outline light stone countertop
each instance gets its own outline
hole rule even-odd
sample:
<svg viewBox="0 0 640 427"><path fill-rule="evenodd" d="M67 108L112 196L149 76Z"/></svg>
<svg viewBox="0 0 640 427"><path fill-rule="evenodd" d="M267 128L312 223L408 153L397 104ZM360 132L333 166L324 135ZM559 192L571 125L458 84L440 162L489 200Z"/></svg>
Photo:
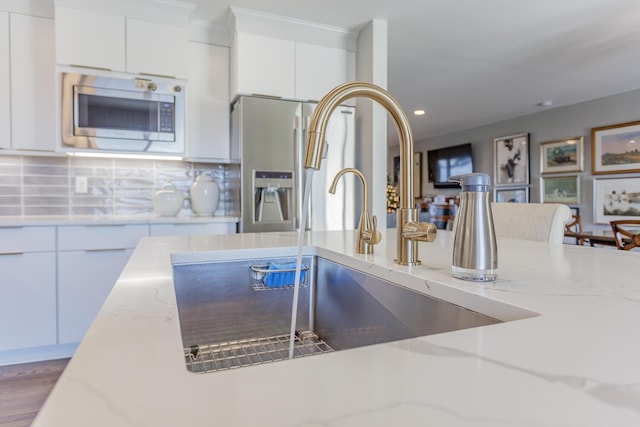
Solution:
<svg viewBox="0 0 640 427"><path fill-rule="evenodd" d="M0 216L0 227L41 226L76 225L109 225L132 224L169 224L192 223L239 222L239 217L233 216L194 216L180 215L172 217L166 217L155 214L149 214L147 215L105 215L101 216L83 215L54 215L32 216Z"/></svg>
<svg viewBox="0 0 640 427"><path fill-rule="evenodd" d="M301 359L201 375L189 373L184 364L176 302L172 281L172 262L241 258L268 252L267 256L294 255L297 233L276 233L142 238L107 301L32 426L120 426L329 426L333 427L388 426L640 426L640 254L594 248L507 239L499 240L499 280L484 286L451 278L452 234L440 231L436 242L418 244L423 265L404 268L393 263L395 255L395 230L387 230L374 255L353 255L353 232L319 232L307 234L306 252L319 255L425 293L506 321L500 324L369 346Z"/></svg>

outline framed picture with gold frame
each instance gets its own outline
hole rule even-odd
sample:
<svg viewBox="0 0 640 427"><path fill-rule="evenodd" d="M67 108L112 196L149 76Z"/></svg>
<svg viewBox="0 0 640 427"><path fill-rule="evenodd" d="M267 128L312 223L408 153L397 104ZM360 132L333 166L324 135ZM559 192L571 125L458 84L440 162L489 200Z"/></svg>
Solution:
<svg viewBox="0 0 640 427"><path fill-rule="evenodd" d="M545 174L567 172L581 172L584 168L584 137L571 137L557 140L540 143L540 154L541 174Z"/></svg>
<svg viewBox="0 0 640 427"><path fill-rule="evenodd" d="M595 128L591 129L592 151L592 174L606 174L621 173L640 172L640 121L632 122Z"/></svg>

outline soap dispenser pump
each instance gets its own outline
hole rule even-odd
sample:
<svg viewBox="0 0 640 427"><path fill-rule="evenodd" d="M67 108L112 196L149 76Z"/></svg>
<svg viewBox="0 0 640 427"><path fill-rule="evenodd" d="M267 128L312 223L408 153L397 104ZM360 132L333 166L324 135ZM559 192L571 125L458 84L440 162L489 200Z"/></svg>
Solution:
<svg viewBox="0 0 640 427"><path fill-rule="evenodd" d="M490 176L481 172L449 177L449 181L460 183L462 190L460 197L460 204L454 222L454 235L452 273L454 277L466 280L479 281L492 281L497 278L498 262L496 239L490 200Z"/></svg>

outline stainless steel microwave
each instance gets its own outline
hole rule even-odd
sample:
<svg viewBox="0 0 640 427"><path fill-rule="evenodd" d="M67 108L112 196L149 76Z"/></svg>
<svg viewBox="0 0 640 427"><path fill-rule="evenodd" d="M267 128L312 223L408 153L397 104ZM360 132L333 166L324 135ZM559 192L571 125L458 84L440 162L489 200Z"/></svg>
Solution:
<svg viewBox="0 0 640 427"><path fill-rule="evenodd" d="M145 153L163 153L184 154L184 84L172 79L151 79L136 77L128 78L70 73L62 73L61 114L61 145L63 150L97 150Z"/></svg>

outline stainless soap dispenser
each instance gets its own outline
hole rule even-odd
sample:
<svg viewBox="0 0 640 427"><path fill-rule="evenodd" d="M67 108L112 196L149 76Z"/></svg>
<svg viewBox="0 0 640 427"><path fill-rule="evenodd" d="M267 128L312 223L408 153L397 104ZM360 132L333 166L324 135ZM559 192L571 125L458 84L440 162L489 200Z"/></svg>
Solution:
<svg viewBox="0 0 640 427"><path fill-rule="evenodd" d="M497 277L498 260L496 239L490 200L490 176L482 173L472 173L449 177L449 181L461 183L460 204L454 222L454 235L452 273L454 277L466 280L479 281L494 281Z"/></svg>

